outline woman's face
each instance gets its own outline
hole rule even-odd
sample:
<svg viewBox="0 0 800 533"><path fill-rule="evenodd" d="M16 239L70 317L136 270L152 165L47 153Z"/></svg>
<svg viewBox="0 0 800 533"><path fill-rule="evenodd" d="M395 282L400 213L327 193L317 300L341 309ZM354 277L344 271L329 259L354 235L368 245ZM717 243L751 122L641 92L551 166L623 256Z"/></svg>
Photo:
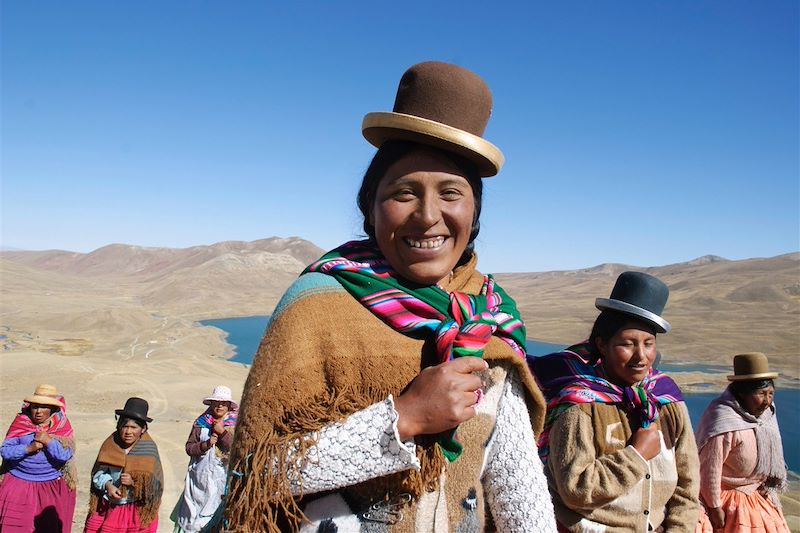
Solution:
<svg viewBox="0 0 800 533"><path fill-rule="evenodd" d="M29 404L30 416L31 420L34 424L39 425L43 423L52 415L53 409L51 406L40 404L33 403Z"/></svg>
<svg viewBox="0 0 800 533"><path fill-rule="evenodd" d="M757 417L761 415L773 403L774 397L774 386L768 385L769 386L741 395L739 401L743 408L749 413Z"/></svg>
<svg viewBox="0 0 800 533"><path fill-rule="evenodd" d="M629 386L641 381L646 377L656 357L656 335L634 322L627 324L608 340L600 338L596 340L597 347L603 359L603 367L610 381L621 386Z"/></svg>
<svg viewBox="0 0 800 533"><path fill-rule="evenodd" d="M409 153L390 166L377 188L371 218L378 246L394 270L401 276L416 283L430 285L447 279L467 246L472 229L475 207L473 190L463 172L445 156L436 151L422 148Z"/></svg>
<svg viewBox="0 0 800 533"><path fill-rule="evenodd" d="M229 402L225 401L216 401L212 400L210 403L211 411L212 416L216 419L224 417L228 413L229 409Z"/></svg>
<svg viewBox="0 0 800 533"><path fill-rule="evenodd" d="M144 428L132 420L127 420L118 430L119 437L125 448L129 447L139 439L144 432Z"/></svg>

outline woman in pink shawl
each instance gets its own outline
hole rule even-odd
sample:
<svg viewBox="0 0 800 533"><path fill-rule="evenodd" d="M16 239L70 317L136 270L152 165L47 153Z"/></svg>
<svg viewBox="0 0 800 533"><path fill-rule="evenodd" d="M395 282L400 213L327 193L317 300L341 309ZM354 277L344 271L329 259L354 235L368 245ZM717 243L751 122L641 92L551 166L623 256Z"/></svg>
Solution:
<svg viewBox="0 0 800 533"><path fill-rule="evenodd" d="M704 531L723 531L727 533L789 533L789 529L781 510L778 494L786 488L787 473L774 402L774 380L779 374L769 371L767 358L763 353L755 352L734 356L734 374L728 377L731 383L721 396L711 402L701 418L696 431L696 437L701 463L701 499L708 517L701 516L701 525Z"/></svg>
<svg viewBox="0 0 800 533"><path fill-rule="evenodd" d="M0 530L25 532L44 531L55 533L71 531L76 498L76 476L73 462L74 450L73 430L65 412L65 401L53 385L40 384L33 394L25 398L20 412L12 422L0 449L3 462L0 468Z"/></svg>

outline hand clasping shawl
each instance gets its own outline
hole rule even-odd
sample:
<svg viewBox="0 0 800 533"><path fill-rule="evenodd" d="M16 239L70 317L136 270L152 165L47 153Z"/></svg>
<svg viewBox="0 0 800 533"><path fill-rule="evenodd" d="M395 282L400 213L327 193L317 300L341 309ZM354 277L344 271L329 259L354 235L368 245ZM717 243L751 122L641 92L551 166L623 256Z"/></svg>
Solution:
<svg viewBox="0 0 800 533"><path fill-rule="evenodd" d="M680 390L672 379L651 367L645 379L638 383L628 387L621 387L612 383L605 378L602 366L589 349L588 341L570 347L563 351L539 357L528 357L528 363L543 391L547 404L545 426L538 443L540 456L546 464L549 453L549 434L553 424L564 411L575 404L592 403L619 404L625 412L634 417L634 423L638 423L640 427L645 428L658 419L658 408L662 405L683 400Z"/></svg>
<svg viewBox="0 0 800 533"><path fill-rule="evenodd" d="M157 446L148 433L143 433L138 441L134 443L127 454L117 443L115 439L116 432L110 435L102 444L92 470L92 478L99 469L105 465L122 469L122 473L129 473L134 481L131 489L142 527L147 527L158 515L163 489L163 473ZM90 491L89 514L96 512L103 493L96 490L94 486L90 481Z"/></svg>
<svg viewBox="0 0 800 533"><path fill-rule="evenodd" d="M307 453L314 445L313 432L392 395L397 396L422 368L461 355L483 355L487 360L508 362L516 368L527 390L532 427L537 435L543 425L543 401L523 358L524 329L512 302L498 286L475 270L476 257L455 270L447 288L458 293L452 297L443 287L422 287L398 280L380 255L366 243L348 243L311 266L283 297L272 316L245 384L231 460L230 489L226 512L230 528L239 531L277 531L298 526L302 518L302 503L291 495L289 479L297 479ZM444 468L473 469L478 483L480 464L464 463L464 458L448 463L441 445L449 442L421 436L416 439L420 468L374 479L343 490L358 500L403 492L417 496L436 489ZM469 422L458 431L462 435Z"/></svg>
<svg viewBox="0 0 800 533"><path fill-rule="evenodd" d="M521 357L525 357L525 327L514 302L490 276L485 276L479 295L473 295L455 291L449 293L437 285L413 286L400 280L387 261L369 241L352 241L326 254L318 261L307 268L306 272L321 272L335 277L349 293L374 314L395 330L407 335L433 335L440 363L464 356L482 357L485 346L494 334L505 342ZM461 455L462 448L453 429L438 437L438 442L446 459L453 462Z"/></svg>
<svg viewBox="0 0 800 533"><path fill-rule="evenodd" d="M20 437L43 430L59 441L64 448L75 450L74 433L73 429L66 414L66 402L63 396L58 395L54 398L61 402L63 407L54 413L41 425L35 425L26 413L29 406L29 402L23 402L20 411L9 426L5 439ZM70 490L75 491L77 483L77 469L75 465L74 456L61 467L60 472ZM7 470L5 464L0 466L0 480Z"/></svg>

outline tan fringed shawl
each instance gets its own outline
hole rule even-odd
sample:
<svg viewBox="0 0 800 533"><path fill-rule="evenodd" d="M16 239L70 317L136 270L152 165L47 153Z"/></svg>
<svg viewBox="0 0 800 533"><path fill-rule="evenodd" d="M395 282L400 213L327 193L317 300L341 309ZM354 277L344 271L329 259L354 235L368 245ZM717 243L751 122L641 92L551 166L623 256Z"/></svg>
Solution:
<svg viewBox="0 0 800 533"><path fill-rule="evenodd" d="M133 500L137 506L139 517L142 527L147 527L158 515L163 489L163 473L157 446L148 433L144 433L132 447L127 454L115 441L116 432L110 435L102 444L92 470L92 478L99 469L104 465L112 467L121 468L123 473L129 473L133 480L133 487L128 490L132 493L127 497ZM89 514L96 512L102 495L90 482L90 491Z"/></svg>
<svg viewBox="0 0 800 533"><path fill-rule="evenodd" d="M284 296L275 311L252 365L243 394L236 437L231 456L231 477L226 510L227 530L244 532L296 530L304 519L301 500L291 496L289 479L298 479L302 458L314 444L312 432L392 395L397 396L422 368L435 360L433 341L411 338L392 330L327 275L315 273L302 275ZM494 421L477 416L459 427L459 437L464 445L464 456L447 465L433 438L416 438L421 470L410 470L372 480L341 490L353 509L366 509L372 503L410 493L414 498L402 522L391 527L391 531L413 531L417 503L424 494L437 490L442 474L447 478L448 508L460 506L457 495L464 494L467 487L476 489L479 501L483 501L480 477L484 447L492 432ZM543 426L544 400L524 361L503 341L493 336L484 353L494 380L506 378L502 367L514 366L527 391L526 398L534 432L538 435ZM456 270L447 290L477 294L485 278L474 268L475 257L470 263ZM289 467L277 469L273 465L286 465L289 453L300 450Z"/></svg>

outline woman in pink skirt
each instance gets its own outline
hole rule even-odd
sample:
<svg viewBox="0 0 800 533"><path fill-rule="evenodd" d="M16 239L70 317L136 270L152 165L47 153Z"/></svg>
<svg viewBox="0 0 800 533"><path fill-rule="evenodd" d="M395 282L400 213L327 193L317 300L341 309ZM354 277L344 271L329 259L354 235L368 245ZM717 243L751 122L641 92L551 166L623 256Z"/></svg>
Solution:
<svg viewBox="0 0 800 533"><path fill-rule="evenodd" d="M20 412L11 423L0 451L3 461L0 471L0 532L22 532L45 531L56 533L71 531L76 498L75 485L76 479L73 461L74 449L73 430L65 412L65 401L54 386L43 384L38 386L33 394L25 398Z"/></svg>
<svg viewBox="0 0 800 533"><path fill-rule="evenodd" d="M158 526L158 515L163 489L163 474L157 447L147 432L148 424L152 419L148 417L148 403L140 398L133 397L127 400L124 408L115 411L118 417L117 428L102 444L92 470L91 491L89 510L84 533L156 533Z"/></svg>
<svg viewBox="0 0 800 533"><path fill-rule="evenodd" d="M732 382L721 396L711 402L701 418L696 431L696 438L700 456L701 498L710 524L701 516L702 529L732 533L790 533L780 506L779 493L785 489L787 474L773 400L774 392L774 380L779 374L769 371L767 357L761 353L755 352L734 356L734 375L727 377Z"/></svg>

